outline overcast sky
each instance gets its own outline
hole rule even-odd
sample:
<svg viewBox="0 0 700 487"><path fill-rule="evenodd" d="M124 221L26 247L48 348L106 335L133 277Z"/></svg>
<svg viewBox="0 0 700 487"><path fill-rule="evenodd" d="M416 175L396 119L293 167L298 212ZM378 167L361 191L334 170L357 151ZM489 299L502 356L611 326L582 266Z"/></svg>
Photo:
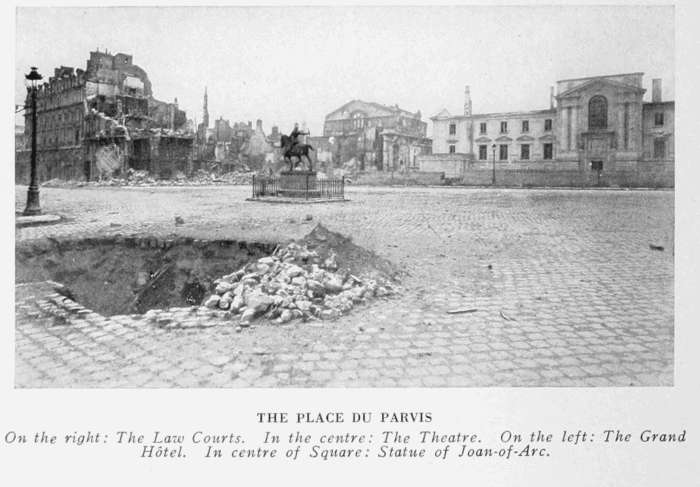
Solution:
<svg viewBox="0 0 700 487"><path fill-rule="evenodd" d="M176 97L189 118L201 120L204 85L208 87L210 121L221 116L235 122L262 119L266 133L274 123L287 132L295 121L307 123L313 136L321 134L325 115L353 98L399 106L410 111L421 110L425 121L444 107L456 115L462 111L464 84L471 86L474 113L548 108L549 87L558 79L640 71L645 73L646 100L650 98L651 78L662 77L664 99L674 98L674 31L673 8L641 6L620 7L568 6L542 7L296 7L238 8L211 7L99 8L21 8L17 9L16 101L22 103L25 91L23 76L33 64L47 77L60 65L84 68L90 51L96 49L133 54L134 63L147 70L156 99L171 101Z"/></svg>

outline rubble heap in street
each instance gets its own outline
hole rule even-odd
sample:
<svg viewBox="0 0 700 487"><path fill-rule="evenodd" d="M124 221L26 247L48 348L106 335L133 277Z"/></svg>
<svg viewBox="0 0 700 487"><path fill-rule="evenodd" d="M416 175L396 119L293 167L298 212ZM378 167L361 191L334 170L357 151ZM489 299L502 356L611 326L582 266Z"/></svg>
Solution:
<svg viewBox="0 0 700 487"><path fill-rule="evenodd" d="M240 326L248 326L255 318L263 316L277 323L285 323L298 318L305 320L313 319L332 320L350 312L356 305L365 303L374 298L387 296L396 292L395 286L387 279L377 274L357 276L351 273L351 269L341 267L338 256L334 251L330 251L324 259L319 252L309 249L306 244L293 242L267 256L215 281L215 293L204 302L206 307L225 310L238 319ZM320 225L314 232L318 233Z"/></svg>
<svg viewBox="0 0 700 487"><path fill-rule="evenodd" d="M191 176L187 176L181 172L177 172L172 179L155 179L150 175L148 171L129 169L123 177L116 176L103 179L99 181L86 182L82 181L65 181L58 179L52 179L43 183L42 186L49 187L69 187L76 186L80 187L89 186L192 186L216 184L247 185L252 183L252 179L254 172L231 172L218 175L214 173L203 170L198 170Z"/></svg>

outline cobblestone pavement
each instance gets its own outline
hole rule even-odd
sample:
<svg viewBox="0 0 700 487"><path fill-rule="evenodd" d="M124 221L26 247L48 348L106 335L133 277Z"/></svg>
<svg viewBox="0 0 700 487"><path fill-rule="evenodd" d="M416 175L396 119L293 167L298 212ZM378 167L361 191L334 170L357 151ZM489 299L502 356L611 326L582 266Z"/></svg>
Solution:
<svg viewBox="0 0 700 487"><path fill-rule="evenodd" d="M229 187L41 189L43 209L68 217L64 224L16 229L16 241L58 236L83 236L117 234L170 235L280 242L306 234L312 227L302 216L309 214L332 230L351 235L354 241L401 265L410 274L403 279L404 295L361 307L335 322L294 323L282 326L262 323L237 334L229 321L200 310L169 310L167 324L129 315L106 318L85 310L60 320L52 310L50 290L41 285L18 285L16 316L16 387L244 387L317 386L612 386L673 385L673 191L502 190L451 188L348 188L348 203L298 206L245 202L249 187ZM17 208L24 204L25 187L16 188ZM447 314L452 308L476 308L475 313ZM174 215L182 216L186 224L175 227ZM664 247L663 251L650 249L650 244Z"/></svg>

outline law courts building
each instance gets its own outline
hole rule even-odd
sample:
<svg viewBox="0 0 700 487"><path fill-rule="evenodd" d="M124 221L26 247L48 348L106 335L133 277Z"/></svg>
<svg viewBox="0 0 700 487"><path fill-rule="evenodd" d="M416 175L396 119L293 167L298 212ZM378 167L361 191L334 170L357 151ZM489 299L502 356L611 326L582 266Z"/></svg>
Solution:
<svg viewBox="0 0 700 487"><path fill-rule="evenodd" d="M467 184L494 184L521 186L619 186L672 187L674 183L674 101L661 101L661 79L653 79L651 101L644 101L643 72L561 80L557 82L556 96L550 87L550 107L542 110L498 113L472 114L470 87L465 88L464 114L455 116L444 110L433 117L433 154L418 157L420 171L445 173L445 177Z"/></svg>

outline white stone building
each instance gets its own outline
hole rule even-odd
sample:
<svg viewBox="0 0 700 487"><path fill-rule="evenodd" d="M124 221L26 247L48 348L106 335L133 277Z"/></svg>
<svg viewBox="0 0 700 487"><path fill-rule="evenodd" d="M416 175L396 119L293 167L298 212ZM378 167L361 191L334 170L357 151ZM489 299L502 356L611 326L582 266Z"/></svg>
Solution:
<svg viewBox="0 0 700 487"><path fill-rule="evenodd" d="M557 94L550 88L550 108L541 110L497 113L473 114L469 86L465 90L464 114L452 115L445 109L433 117L433 154L418 157L419 170L428 172L443 171L446 177L468 179L473 175L477 185L484 182L478 170L505 171L530 171L528 178L536 171L571 171L570 177L582 183L607 181L613 185L657 180L662 185L673 184L674 132L674 103L661 101L661 80L653 79L652 102L644 102L643 73L632 73L561 80L557 82ZM541 179L547 185L548 178L545 173Z"/></svg>

